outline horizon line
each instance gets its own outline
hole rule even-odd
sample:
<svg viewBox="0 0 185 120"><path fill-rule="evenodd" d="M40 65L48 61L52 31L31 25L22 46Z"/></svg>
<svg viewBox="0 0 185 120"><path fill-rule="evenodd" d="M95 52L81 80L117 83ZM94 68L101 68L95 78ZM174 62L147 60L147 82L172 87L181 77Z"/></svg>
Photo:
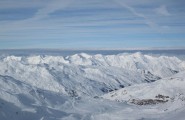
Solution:
<svg viewBox="0 0 185 120"><path fill-rule="evenodd" d="M141 47L143 48L137 47L139 48L4 48L2 49L0 48L1 51L6 50L185 50L185 47Z"/></svg>

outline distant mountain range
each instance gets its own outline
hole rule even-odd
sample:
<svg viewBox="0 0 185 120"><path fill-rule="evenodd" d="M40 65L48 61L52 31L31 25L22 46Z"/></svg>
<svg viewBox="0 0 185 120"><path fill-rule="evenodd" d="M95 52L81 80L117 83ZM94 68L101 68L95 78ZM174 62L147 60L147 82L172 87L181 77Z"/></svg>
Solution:
<svg viewBox="0 0 185 120"><path fill-rule="evenodd" d="M176 57L162 56L154 56L143 54L139 52L135 53L125 53L114 55L105 55L99 54L91 55L84 53L76 54L68 56L33 55L29 56L0 56L0 102L1 104L0 119L16 119L14 120L26 119L30 120L35 119L82 119L83 117L89 119L102 119L102 114L111 114L110 119L115 119L115 112L120 115L119 119L122 120L122 114L129 118L126 113L130 110L136 111L142 109L141 117L134 114L133 119L138 119L144 117L149 118L148 114L155 114L151 111L157 111L154 118L157 119L160 117L165 118L167 113L175 111L179 109L183 109L185 104L185 91L184 86L185 84L184 79L185 61L182 60ZM119 106L127 108L125 112ZM141 107L144 105L148 106L145 108ZM142 108L135 108L135 105ZM164 113L164 116L158 115ZM98 104L100 101L101 105ZM119 114L117 112L120 110Z"/></svg>

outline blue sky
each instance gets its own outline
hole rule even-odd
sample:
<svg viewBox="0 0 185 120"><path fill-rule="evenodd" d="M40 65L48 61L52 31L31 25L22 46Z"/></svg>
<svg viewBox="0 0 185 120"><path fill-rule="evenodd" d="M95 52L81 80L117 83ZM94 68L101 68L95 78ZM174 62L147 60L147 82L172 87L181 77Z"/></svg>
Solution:
<svg viewBox="0 0 185 120"><path fill-rule="evenodd" d="M28 0L0 0L0 49L17 48L68 48L66 49L75 48L127 48L160 47L185 47L185 0Z"/></svg>

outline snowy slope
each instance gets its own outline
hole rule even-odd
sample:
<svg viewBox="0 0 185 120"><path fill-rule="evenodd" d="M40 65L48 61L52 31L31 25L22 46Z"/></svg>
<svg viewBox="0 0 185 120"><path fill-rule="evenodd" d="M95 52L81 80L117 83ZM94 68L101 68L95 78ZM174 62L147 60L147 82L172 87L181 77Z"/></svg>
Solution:
<svg viewBox="0 0 185 120"><path fill-rule="evenodd" d="M83 98L71 98L64 95L53 92L42 90L24 83L20 82L13 78L6 76L1 76L0 79L1 83L0 90L0 97L1 95L0 102L0 119L5 120L33 120L77 120L81 119L90 120L102 120L106 119L113 120L133 120L142 119L151 120L149 119L156 120L162 119L169 120L177 119L179 120L183 120L184 116L184 109L180 109L175 111L164 111L168 107L150 106L145 106L147 107L129 105L125 103L116 102L112 101L108 101L100 98L96 99L87 97ZM181 108L182 106L178 107Z"/></svg>
<svg viewBox="0 0 185 120"><path fill-rule="evenodd" d="M185 77L185 72L181 72L171 77L168 77L163 79L149 84L150 83L145 83L137 85L130 86L116 91L111 92L107 94L103 95L103 98L122 102L126 102L135 104L140 105L149 105L165 103L163 106L165 109L169 111L174 110L185 107L185 80L184 75ZM145 102L148 100L150 102ZM155 100L156 102L156 103L154 102ZM162 107L162 105L159 106Z"/></svg>
<svg viewBox="0 0 185 120"><path fill-rule="evenodd" d="M14 78L18 80L39 88L45 90L67 94L78 95L98 96L110 91L116 90L121 88L135 84L148 82L152 82L164 77L173 75L180 71L183 71L185 67L185 62L180 60L175 57L169 57L165 56L155 57L139 53L131 54L126 54L110 55L104 56L99 54L97 55L90 55L83 53L65 57L59 56L27 56L29 57L21 56L8 56L0 59L0 64L1 68L0 71L0 75L9 76Z"/></svg>
<svg viewBox="0 0 185 120"><path fill-rule="evenodd" d="M183 109L184 103L184 98L185 90L183 86L185 85L184 79L185 73L185 62L175 57L162 56L156 57L139 53L130 54L106 55L96 54L98 55L90 55L83 53L65 57L61 56L4 56L0 57L0 119L5 120L25 120L23 119L30 120L36 119L43 120L54 120L58 119L75 120L83 119L92 120L98 120L110 119L117 120L126 120L147 119L151 118L156 119L162 118L167 119L167 115L170 113L175 119L178 114L182 116ZM170 100L162 105L157 104L153 106L136 106L127 101L131 99L155 99L158 94L170 97L164 99ZM172 115L173 110L180 111ZM115 100L124 101L122 102L115 102ZM102 98L98 96L104 96Z"/></svg>

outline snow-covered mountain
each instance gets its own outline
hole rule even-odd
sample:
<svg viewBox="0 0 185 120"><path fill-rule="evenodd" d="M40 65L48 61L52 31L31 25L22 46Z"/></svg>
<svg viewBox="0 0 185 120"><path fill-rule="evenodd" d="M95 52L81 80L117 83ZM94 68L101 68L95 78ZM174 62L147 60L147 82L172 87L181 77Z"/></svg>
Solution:
<svg viewBox="0 0 185 120"><path fill-rule="evenodd" d="M154 57L146 55L140 53L130 54L106 55L108 56L98 55L90 55L83 53L81 54L77 54L70 56L65 57L59 56L30 56L28 57L8 56L1 59L0 62L1 69L0 70L0 75L9 76L13 78L24 82L33 86L37 87L41 89L62 93L68 93L75 92L74 94L95 96L104 94L106 92L112 91L117 89L135 84L147 82L152 82L160 79L164 77L170 76L176 73L185 69L185 62L180 60L175 57L168 57L164 56L158 57Z"/></svg>
<svg viewBox="0 0 185 120"><path fill-rule="evenodd" d="M135 85L120 89L121 90L114 91L107 94L103 95L103 98L111 100L113 100L121 102L127 102L132 104L141 105L150 105L162 103L168 103L163 105L165 105L165 110L174 110L176 109L185 107L185 80L184 75L185 77L185 72L181 72L173 76L165 78L155 82L151 83L145 83L137 85Z"/></svg>
<svg viewBox="0 0 185 120"><path fill-rule="evenodd" d="M4 56L0 57L0 103L1 101L0 119L31 119L42 119L40 120L49 119L104 119L105 115L107 119L115 119L115 115L119 115L118 119L122 120L122 118L129 119L138 119L144 117L149 118L150 116L144 112L138 116L130 117L125 114L131 110L136 112L141 111L132 103L137 103L141 100L151 99L164 104L163 108L156 107L156 111L159 110L159 113L165 110L169 112L181 108L184 104L184 96L185 92L183 86L185 85L184 79L185 61L181 60L176 57L161 56L157 57L146 55L140 53L128 54L127 53L115 55L103 55L99 54L95 55L90 55L83 53L65 57L61 56ZM173 101L177 101L178 105L175 105ZM142 108L145 110L151 108ZM113 116L106 116L111 114Z"/></svg>

